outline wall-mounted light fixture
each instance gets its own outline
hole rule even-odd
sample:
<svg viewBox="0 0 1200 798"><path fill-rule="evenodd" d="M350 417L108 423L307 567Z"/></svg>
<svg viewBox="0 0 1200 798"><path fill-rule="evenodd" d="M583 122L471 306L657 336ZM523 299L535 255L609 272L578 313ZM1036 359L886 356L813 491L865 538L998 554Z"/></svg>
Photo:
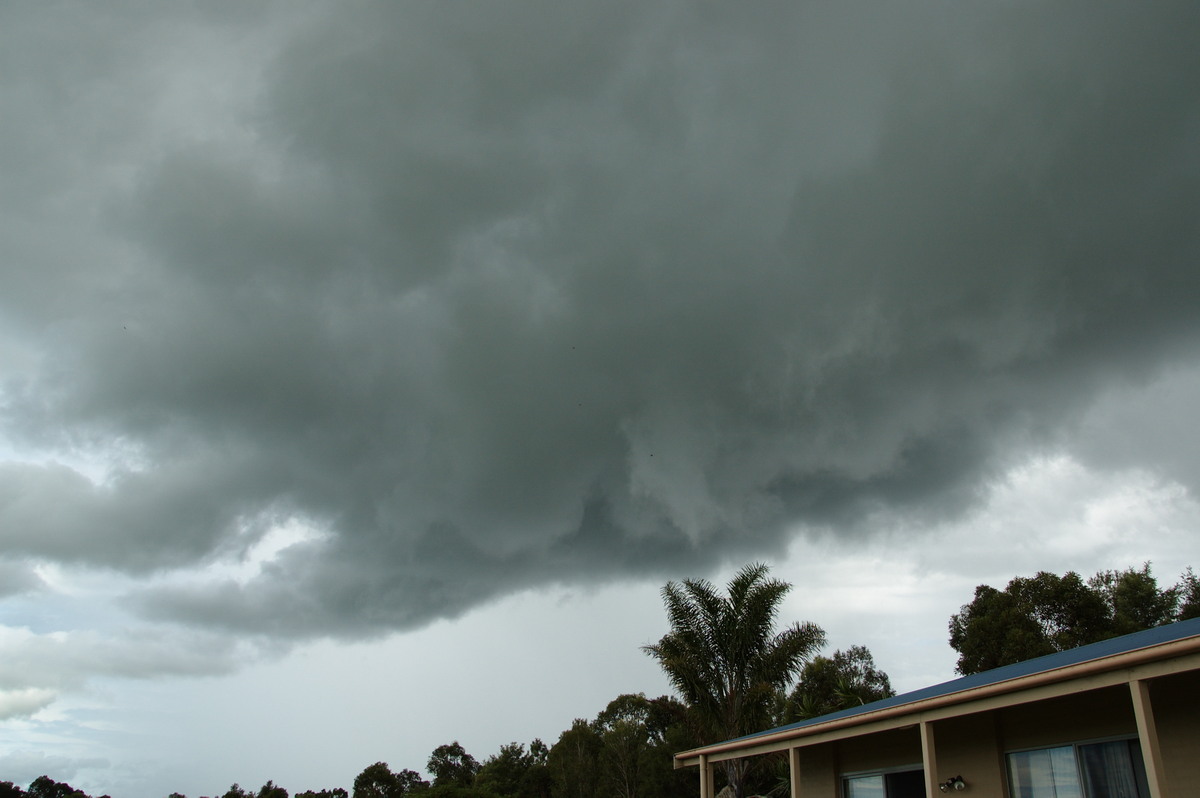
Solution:
<svg viewBox="0 0 1200 798"><path fill-rule="evenodd" d="M939 784L939 788L941 792L948 792L952 790L959 791L966 789L966 784L961 775L949 779L944 782Z"/></svg>

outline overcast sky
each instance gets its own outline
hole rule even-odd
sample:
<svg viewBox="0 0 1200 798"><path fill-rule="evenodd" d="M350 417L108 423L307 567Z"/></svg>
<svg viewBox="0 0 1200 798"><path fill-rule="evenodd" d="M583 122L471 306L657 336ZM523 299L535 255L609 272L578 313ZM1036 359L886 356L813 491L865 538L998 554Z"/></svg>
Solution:
<svg viewBox="0 0 1200 798"><path fill-rule="evenodd" d="M46 2L0 4L0 780L26 784L41 773L114 798L211 795L272 779L294 792L344 785L375 760L420 770L433 747L457 738L480 760L508 741L553 740L621 692L667 693L667 682L639 648L667 631L657 591L668 578L724 579L752 560L795 584L784 618L822 624L833 647L865 643L901 690L953 677L945 624L976 586L1042 570L1092 572L1150 561L1164 583L1200 559L1200 216L1200 6L1193 1L773 3L613 2Z"/></svg>

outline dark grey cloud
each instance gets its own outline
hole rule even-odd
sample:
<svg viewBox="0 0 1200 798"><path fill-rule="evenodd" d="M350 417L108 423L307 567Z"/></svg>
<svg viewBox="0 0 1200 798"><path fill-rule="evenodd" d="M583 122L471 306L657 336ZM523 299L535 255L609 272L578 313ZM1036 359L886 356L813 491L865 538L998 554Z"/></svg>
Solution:
<svg viewBox="0 0 1200 798"><path fill-rule="evenodd" d="M37 591L44 587L44 581L27 564L6 562L0 561L0 598L19 595Z"/></svg>
<svg viewBox="0 0 1200 798"><path fill-rule="evenodd" d="M53 131L67 164L28 173L29 202L8 195L30 225L4 275L21 289L0 300L0 319L14 332L0 389L5 433L13 443L109 458L109 475L98 484L64 465L7 464L0 485L4 552L139 572L212 564L287 517L305 518L328 535L285 550L250 582L148 590L134 600L154 615L286 635L359 634L418 625L527 585L667 573L780 551L798 525L866 535L861 519L885 510L935 519L970 507L983 480L1024 451L1079 431L1075 421L1107 387L1196 360L1200 241L1193 211L1200 201L1200 56L1190 38L1200 19L1194 4L931 4L783 7L750 13L669 3L529 3L515 7L351 4L180 18L135 25L120 56L99 43L3 100ZM54 155L31 126L23 140L39 165ZM96 110L95 90L113 99L111 114Z"/></svg>

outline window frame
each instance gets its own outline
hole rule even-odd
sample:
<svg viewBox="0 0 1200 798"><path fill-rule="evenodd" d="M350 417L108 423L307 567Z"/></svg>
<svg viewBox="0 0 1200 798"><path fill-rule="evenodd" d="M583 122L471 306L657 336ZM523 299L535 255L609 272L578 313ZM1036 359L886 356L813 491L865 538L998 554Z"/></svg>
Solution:
<svg viewBox="0 0 1200 798"><path fill-rule="evenodd" d="M847 788L847 781L851 779L878 776L884 777L884 796L887 798L886 789L886 776L897 773L904 773L918 771L924 776L924 767L922 763L916 763L884 768L844 772L839 774L839 798L847 798L849 792Z"/></svg>
<svg viewBox="0 0 1200 798"><path fill-rule="evenodd" d="M1080 752L1080 747L1117 742L1135 743L1140 757L1142 756L1140 736L1135 733L1065 741L1051 744L1008 749L1003 751L1003 774L1006 798L1014 798L1014 789L1012 783L1009 757L1014 754L1037 752L1070 747L1077 777L1084 798L1090 798L1086 793L1087 788L1084 782L1084 769ZM1141 770L1144 775L1145 763L1141 761Z"/></svg>

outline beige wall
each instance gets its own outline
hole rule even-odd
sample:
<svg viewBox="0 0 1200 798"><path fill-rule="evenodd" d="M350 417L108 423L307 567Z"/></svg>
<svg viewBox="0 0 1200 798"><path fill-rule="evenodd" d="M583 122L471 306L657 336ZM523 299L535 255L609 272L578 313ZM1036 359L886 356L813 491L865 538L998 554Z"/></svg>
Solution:
<svg viewBox="0 0 1200 798"><path fill-rule="evenodd" d="M1183 796L1200 794L1200 674L1191 673L1154 680L1150 684L1150 696L1158 732L1164 773L1168 796Z"/></svg>
<svg viewBox="0 0 1200 798"><path fill-rule="evenodd" d="M849 773L906 767L921 767L922 753L919 731L915 726L907 729L894 730L872 735L841 740L837 744L837 761L841 773Z"/></svg>
<svg viewBox="0 0 1200 798"><path fill-rule="evenodd" d="M834 745L829 743L800 749L800 795L804 798L837 798L841 794Z"/></svg>
<svg viewBox="0 0 1200 798"><path fill-rule="evenodd" d="M1129 688L1124 684L1113 687L1065 696L1036 703L1014 706L999 711L1000 736L1004 750L1014 750L1045 747L1087 740L1126 735L1136 735L1137 730Z"/></svg>
<svg viewBox="0 0 1200 798"><path fill-rule="evenodd" d="M908 767L921 768L921 751L919 735L915 729L904 729L799 748L800 777L800 797L805 798L841 798L841 779L844 774L864 771L887 770Z"/></svg>
<svg viewBox="0 0 1200 798"><path fill-rule="evenodd" d="M934 776L934 781L943 782L955 776L961 776L968 785L972 798L1006 798L1003 768L1003 757L998 737L997 719L992 711L943 720L934 724L934 737L938 772Z"/></svg>

